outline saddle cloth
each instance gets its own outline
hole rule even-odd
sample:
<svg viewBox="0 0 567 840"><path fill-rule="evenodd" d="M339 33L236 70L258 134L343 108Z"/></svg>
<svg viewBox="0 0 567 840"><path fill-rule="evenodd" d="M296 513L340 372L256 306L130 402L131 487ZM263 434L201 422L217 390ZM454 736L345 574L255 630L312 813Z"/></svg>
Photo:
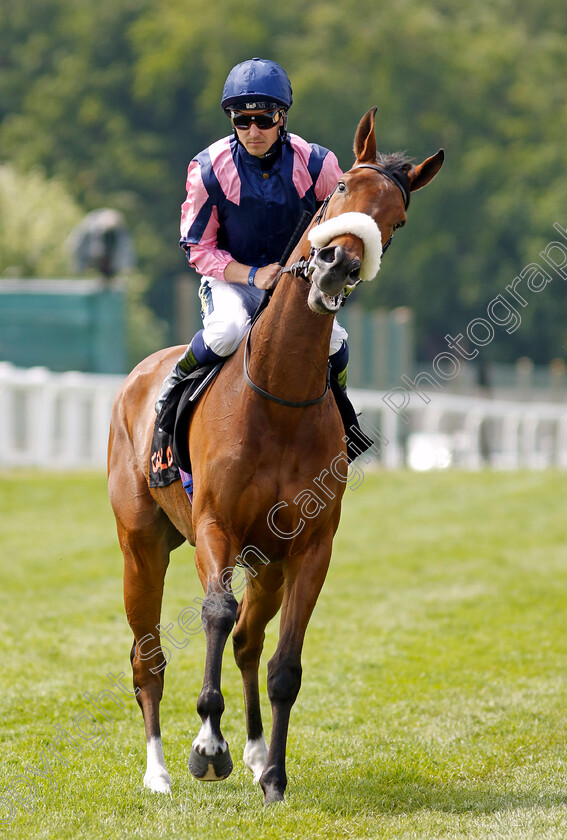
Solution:
<svg viewBox="0 0 567 840"><path fill-rule="evenodd" d="M189 495L191 467L187 443L187 429L190 414L196 402L205 389L216 376L224 362L220 362L212 366L204 366L188 376L174 387L166 403L155 421L150 454L149 487L164 487L181 478Z"/></svg>

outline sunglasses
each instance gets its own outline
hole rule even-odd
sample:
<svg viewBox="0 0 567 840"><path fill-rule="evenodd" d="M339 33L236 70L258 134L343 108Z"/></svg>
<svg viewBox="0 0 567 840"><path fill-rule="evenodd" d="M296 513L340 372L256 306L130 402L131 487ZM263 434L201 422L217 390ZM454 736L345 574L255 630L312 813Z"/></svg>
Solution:
<svg viewBox="0 0 567 840"><path fill-rule="evenodd" d="M251 114L232 111L231 116L232 125L238 129L249 129L253 121L260 130L267 130L274 127L278 122L281 115L280 109L259 114Z"/></svg>

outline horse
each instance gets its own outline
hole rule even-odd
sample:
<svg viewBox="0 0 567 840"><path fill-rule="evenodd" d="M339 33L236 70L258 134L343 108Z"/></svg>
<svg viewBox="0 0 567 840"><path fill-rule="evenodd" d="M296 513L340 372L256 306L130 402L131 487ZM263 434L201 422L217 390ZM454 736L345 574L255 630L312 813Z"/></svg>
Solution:
<svg viewBox="0 0 567 840"><path fill-rule="evenodd" d="M280 274L271 301L243 341L196 403L184 434L190 453L194 484L192 505L179 480L164 488L149 488L149 464L156 394L182 348L161 350L141 362L124 381L113 403L108 452L108 487L124 562L124 598L126 615L134 637L131 651L134 691L144 719L147 753L144 786L155 792L170 793L171 781L164 759L159 716L167 658L161 645L160 616L165 575L171 551L186 541L195 546L195 564L204 592L201 615L206 647L203 683L196 706L202 724L191 748L188 768L196 778L213 781L228 777L233 765L220 725L225 703L221 690L222 655L231 630L235 658L243 683L247 739L243 758L263 792L265 805L283 800L287 782L285 763L289 718L302 681L301 653L306 629L328 570L347 474L345 429L328 383L328 352L333 319L347 292L362 278L371 279L393 232L405 223L410 193L427 185L442 167L443 149L414 167L404 155L377 155L374 107L361 118L354 140L355 164L342 178L309 225ZM269 748L264 735L259 696L258 671L266 624L281 610L279 641L267 668L267 690L272 712L272 730ZM246 584L239 603L230 585L238 561L243 561ZM305 490L316 480L323 502L317 506Z"/></svg>

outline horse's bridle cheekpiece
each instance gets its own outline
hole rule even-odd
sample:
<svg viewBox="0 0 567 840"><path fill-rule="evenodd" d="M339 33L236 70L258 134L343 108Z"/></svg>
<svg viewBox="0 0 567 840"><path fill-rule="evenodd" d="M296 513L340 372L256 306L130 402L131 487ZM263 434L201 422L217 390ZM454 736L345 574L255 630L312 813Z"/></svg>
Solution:
<svg viewBox="0 0 567 840"><path fill-rule="evenodd" d="M396 185L402 194L404 205L404 209L407 210L410 202L410 195L402 182L392 173L376 164L356 164L352 169L371 169L378 172L388 178L393 183ZM392 233L382 248L382 256L386 252L392 242L393 234Z"/></svg>
<svg viewBox="0 0 567 840"><path fill-rule="evenodd" d="M404 209L407 210L410 203L410 194L400 179L395 175L377 164L361 163L353 166L351 171L357 169L371 169L383 175L391 181L400 191L402 195L404 203ZM320 224L325 218L328 205L337 188L326 197L321 206L315 219L315 224ZM392 242L393 234L392 233L382 248L382 254L383 256Z"/></svg>

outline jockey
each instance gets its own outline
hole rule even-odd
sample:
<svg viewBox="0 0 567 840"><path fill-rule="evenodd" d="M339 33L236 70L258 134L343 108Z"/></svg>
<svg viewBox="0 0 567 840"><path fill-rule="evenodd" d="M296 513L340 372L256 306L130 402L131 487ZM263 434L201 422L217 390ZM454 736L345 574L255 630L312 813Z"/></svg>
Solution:
<svg viewBox="0 0 567 840"><path fill-rule="evenodd" d="M233 134L214 143L195 157L188 167L186 200L182 206L180 246L186 251L189 263L202 277L199 290L203 329L198 331L163 383L155 408L158 414L174 386L200 366L212 364L233 353L247 332L251 319L266 290L272 287L281 268L278 262L304 210L314 214L318 206L333 190L342 174L336 157L331 151L287 132L287 113L293 101L291 85L284 69L275 62L254 57L237 65L229 73L223 91L221 106L231 121ZM347 334L335 319L329 348L331 369L344 389L348 359Z"/></svg>

